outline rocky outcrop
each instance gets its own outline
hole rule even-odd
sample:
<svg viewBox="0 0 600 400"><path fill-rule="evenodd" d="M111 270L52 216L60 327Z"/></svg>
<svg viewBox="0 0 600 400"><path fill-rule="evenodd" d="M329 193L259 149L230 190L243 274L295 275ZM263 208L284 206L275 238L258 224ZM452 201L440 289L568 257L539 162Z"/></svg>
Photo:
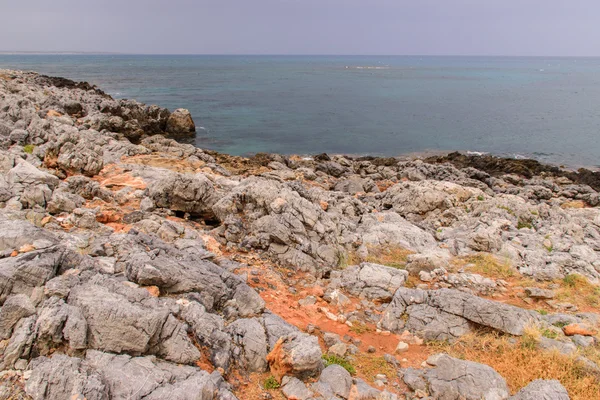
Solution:
<svg viewBox="0 0 600 400"><path fill-rule="evenodd" d="M173 111L169 116L166 123L165 130L168 133L177 136L194 136L196 130L194 122L190 113L187 109L181 109L181 108Z"/></svg>
<svg viewBox="0 0 600 400"><path fill-rule="evenodd" d="M507 344L576 357L579 374L597 375L600 367L577 350L594 351L599 317L592 313L577 313L583 297L591 304L600 276L600 199L596 172L563 170L534 162L453 154L424 161L320 154L312 158L261 153L249 158L224 155L168 138L193 135L195 127L188 110L170 111L131 100L116 100L89 84L13 71L0 71L0 382L0 397L44 399L82 398L181 399L219 399L252 398L274 389L258 388L253 379L271 374L287 398L398 399L407 384L409 397L449 399L506 399L509 395L505 381L490 367L441 354L419 368L401 368L417 360L427 340L455 340L465 334L491 330L503 335L522 336L527 326L544 334L507 338ZM569 398L560 382L535 380L512 398ZM572 305L566 298L570 291L577 292ZM354 366L365 380L350 376ZM526 308L506 305L506 298ZM375 365L378 373L364 372ZM516 284L526 277L525 288Z"/></svg>
<svg viewBox="0 0 600 400"><path fill-rule="evenodd" d="M416 289L410 289L402 287L398 289L379 323L383 328L399 333L406 329L428 340L446 340L459 337L470 331L473 326L485 326L506 333L514 335L522 335L526 327L541 319L537 313L502 303L484 299L477 296L460 291L447 289L428 291Z"/></svg>

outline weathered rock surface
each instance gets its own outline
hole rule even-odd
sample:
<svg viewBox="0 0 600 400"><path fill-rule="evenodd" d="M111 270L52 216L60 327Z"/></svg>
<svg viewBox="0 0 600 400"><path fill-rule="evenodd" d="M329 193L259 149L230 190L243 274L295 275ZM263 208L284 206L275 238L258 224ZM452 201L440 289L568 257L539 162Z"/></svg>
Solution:
<svg viewBox="0 0 600 400"><path fill-rule="evenodd" d="M430 357L426 362L435 367L425 373L424 377L428 384L429 391L433 397L442 400L457 400L461 399L470 400L478 400L482 399L491 400L499 400L508 398L510 392L504 379L498 373L488 366L469 361L459 360L443 354L439 354Z"/></svg>
<svg viewBox="0 0 600 400"><path fill-rule="evenodd" d="M392 300L382 317L380 324L383 328L399 333L406 329L428 340L445 340L459 337L471 330L473 324L484 326L506 333L514 335L522 335L526 327L540 318L538 313L498 302L484 299L461 291L446 289L427 291L402 287L396 291Z"/></svg>

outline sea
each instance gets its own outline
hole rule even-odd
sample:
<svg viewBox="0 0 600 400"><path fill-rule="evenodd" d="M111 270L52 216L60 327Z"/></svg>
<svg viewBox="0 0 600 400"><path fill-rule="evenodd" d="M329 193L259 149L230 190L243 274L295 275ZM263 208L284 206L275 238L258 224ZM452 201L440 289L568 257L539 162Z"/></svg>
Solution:
<svg viewBox="0 0 600 400"><path fill-rule="evenodd" d="M320 153L383 156L459 151L483 153L515 158L534 158L544 162L571 167L600 167L600 58L417 56L296 56L206 55L110 55L0 54L0 68L37 71L44 74L91 82L115 98L128 98L173 109L186 107L192 114L197 125L196 146L236 155L248 155L260 152L308 155Z"/></svg>

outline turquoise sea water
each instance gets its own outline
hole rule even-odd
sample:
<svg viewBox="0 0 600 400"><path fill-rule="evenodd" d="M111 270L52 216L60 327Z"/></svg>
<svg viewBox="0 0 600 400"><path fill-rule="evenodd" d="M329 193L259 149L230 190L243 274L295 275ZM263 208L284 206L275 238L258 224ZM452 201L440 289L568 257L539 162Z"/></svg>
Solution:
<svg viewBox="0 0 600 400"><path fill-rule="evenodd" d="M115 55L0 55L0 68L31 70L93 83L117 98L130 98L171 108L185 107L191 111L198 127L196 145L233 154L264 152L311 154L323 152L380 155L398 155L413 152L468 150L515 157L532 157L549 162L574 166L598 166L600 162L600 58L436 57L404 56L179 56Z"/></svg>

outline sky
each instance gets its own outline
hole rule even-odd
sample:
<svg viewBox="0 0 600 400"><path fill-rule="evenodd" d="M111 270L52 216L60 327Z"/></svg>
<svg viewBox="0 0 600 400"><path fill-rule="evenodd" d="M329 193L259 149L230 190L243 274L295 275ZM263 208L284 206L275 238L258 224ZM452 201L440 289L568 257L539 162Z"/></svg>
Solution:
<svg viewBox="0 0 600 400"><path fill-rule="evenodd" d="M277 0L52 0L0 0L0 51L72 51L162 54L305 54L448 55L586 56L600 56L600 0Z"/></svg>

